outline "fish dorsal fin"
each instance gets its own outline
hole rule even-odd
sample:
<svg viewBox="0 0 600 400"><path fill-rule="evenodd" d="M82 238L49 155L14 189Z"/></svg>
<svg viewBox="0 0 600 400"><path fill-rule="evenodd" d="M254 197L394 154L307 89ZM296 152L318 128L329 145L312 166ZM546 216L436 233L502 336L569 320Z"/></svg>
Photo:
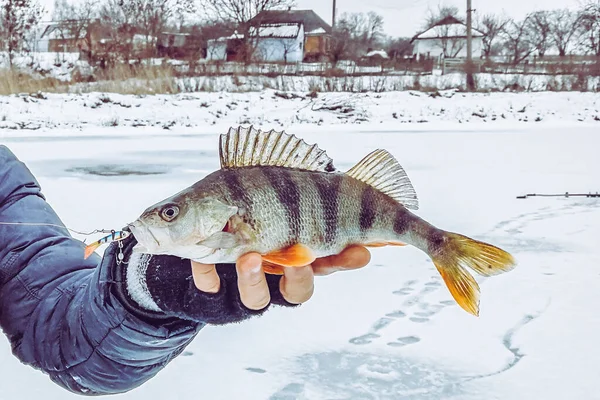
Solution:
<svg viewBox="0 0 600 400"><path fill-rule="evenodd" d="M405 206L406 208L416 210L418 209L418 201L416 193L413 186L404 170L398 162L390 153L385 150L380 149L372 152L366 156L352 168L345 173L350 176L367 184L392 198Z"/></svg>
<svg viewBox="0 0 600 400"><path fill-rule="evenodd" d="M227 134L222 134L220 138L219 151L221 168L236 168L256 166L276 166L313 171L331 172L335 171L332 159L315 144L311 145L293 135L288 134L283 131L277 132L273 130L264 132L253 127L245 128L241 126L237 128L230 128Z"/></svg>

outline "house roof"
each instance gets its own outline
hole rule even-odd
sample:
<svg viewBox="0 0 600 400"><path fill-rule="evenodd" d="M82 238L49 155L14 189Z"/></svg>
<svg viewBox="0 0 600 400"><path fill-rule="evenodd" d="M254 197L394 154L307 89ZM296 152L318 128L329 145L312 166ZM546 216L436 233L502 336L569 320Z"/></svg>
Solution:
<svg viewBox="0 0 600 400"><path fill-rule="evenodd" d="M77 30L76 22L65 21L58 23L49 23L44 30L40 37L50 39L74 39L76 38L72 31L73 30ZM82 39L86 37L86 29L80 29L79 34L79 39Z"/></svg>
<svg viewBox="0 0 600 400"><path fill-rule="evenodd" d="M373 50L369 52L363 57L370 58L375 58L379 57L387 59L388 57L389 59L388 53L383 50Z"/></svg>
<svg viewBox="0 0 600 400"><path fill-rule="evenodd" d="M255 36L258 29L258 36L264 38L297 38L302 28L302 23L278 23L276 24L261 24L258 28L254 27L250 27L248 34L251 36Z"/></svg>
<svg viewBox="0 0 600 400"><path fill-rule="evenodd" d="M451 16L447 16L439 21L429 28L413 37L412 41L419 39L453 38L467 38L467 25L455 17ZM474 28L471 29L472 37L482 37L486 35L484 33Z"/></svg>
<svg viewBox="0 0 600 400"><path fill-rule="evenodd" d="M325 33L330 34L332 30L331 26L324 21L321 17L312 10L269 10L265 11L262 11L249 21L250 26L255 26L264 24L283 23L300 23L304 25L304 30L307 32L313 32L322 29Z"/></svg>

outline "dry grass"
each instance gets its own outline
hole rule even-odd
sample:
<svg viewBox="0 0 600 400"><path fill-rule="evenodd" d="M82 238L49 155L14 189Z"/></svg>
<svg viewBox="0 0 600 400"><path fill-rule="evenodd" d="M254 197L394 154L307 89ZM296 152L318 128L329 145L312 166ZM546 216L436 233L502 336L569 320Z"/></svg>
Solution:
<svg viewBox="0 0 600 400"><path fill-rule="evenodd" d="M37 79L29 75L6 69L0 69L0 95L6 95L22 93L34 93L39 91L46 92L64 92L68 89L68 85L58 80L51 78L47 78Z"/></svg>
<svg viewBox="0 0 600 400"><path fill-rule="evenodd" d="M107 69L97 74L92 82L86 81L74 74L74 83L67 83L51 78L38 78L22 72L7 70L0 70L0 95L6 95L22 93L34 93L39 91L53 93L78 93L103 92L138 95L171 94L180 92L175 75L171 68L163 66L132 66L120 65L113 68Z"/></svg>
<svg viewBox="0 0 600 400"><path fill-rule="evenodd" d="M170 94L179 93L180 89L176 82L176 77L173 70L167 66L135 66L119 65L101 72L96 76L97 82L80 84L73 88L78 92L86 92L97 91L124 94L142 95L161 94Z"/></svg>

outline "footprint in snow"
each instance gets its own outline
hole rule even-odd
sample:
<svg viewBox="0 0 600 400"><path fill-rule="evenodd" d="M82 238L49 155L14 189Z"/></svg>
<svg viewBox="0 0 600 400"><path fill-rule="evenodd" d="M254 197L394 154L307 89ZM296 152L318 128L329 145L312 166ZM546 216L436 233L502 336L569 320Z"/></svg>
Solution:
<svg viewBox="0 0 600 400"><path fill-rule="evenodd" d="M368 334L363 335L353 338L349 340L349 343L356 345L362 345L369 344L373 341L372 340L376 339L380 337L380 335L372 333L368 333Z"/></svg>
<svg viewBox="0 0 600 400"><path fill-rule="evenodd" d="M386 314L386 317L393 318L402 318L406 316L406 315L407 314L402 311L399 310Z"/></svg>
<svg viewBox="0 0 600 400"><path fill-rule="evenodd" d="M420 323L424 323L429 321L429 318L419 317L410 317L409 320L413 322Z"/></svg>
<svg viewBox="0 0 600 400"><path fill-rule="evenodd" d="M420 338L416 336L404 336L406 337L401 337L396 340L398 341L386 343L388 346L395 347L403 347L407 345L414 344L420 342Z"/></svg>
<svg viewBox="0 0 600 400"><path fill-rule="evenodd" d="M246 370L250 372L261 374L263 374L267 372L267 371L261 368L249 367L247 367Z"/></svg>
<svg viewBox="0 0 600 400"><path fill-rule="evenodd" d="M377 321L376 321L372 328L372 331L375 332L384 328L393 322L393 319L389 318L381 318Z"/></svg>

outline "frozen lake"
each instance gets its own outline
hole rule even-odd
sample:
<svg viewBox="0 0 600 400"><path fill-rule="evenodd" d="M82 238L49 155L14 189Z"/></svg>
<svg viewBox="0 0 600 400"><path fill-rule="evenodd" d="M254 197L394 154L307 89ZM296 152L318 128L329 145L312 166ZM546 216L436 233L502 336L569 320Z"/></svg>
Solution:
<svg viewBox="0 0 600 400"><path fill-rule="evenodd" d="M383 129L377 124L347 127L292 127L287 130L326 150L340 170L346 170L375 148L387 148L406 170L419 196L420 210L416 213L438 227L491 242L514 254L519 264L513 272L487 279L476 276L481 286L481 315L476 319L456 306L428 256L412 247L372 249L372 264L361 270L317 278L314 298L296 310L274 309L262 317L235 326L206 328L179 358L143 387L116 398L131 399L467 399L600 399L596 381L600 372L600 313L596 310L600 300L600 198L515 198L525 193L600 192L600 127L574 125L558 128L548 124L489 130L455 124L448 130L411 129L411 125ZM218 167L217 136L225 128L164 130L156 128L97 127L81 130L43 132L0 131L0 143L8 146L34 172L48 201L69 227L78 230L119 229L152 204L197 181ZM4 335L0 340L0 399L76 399L40 373L19 363L12 355Z"/></svg>

